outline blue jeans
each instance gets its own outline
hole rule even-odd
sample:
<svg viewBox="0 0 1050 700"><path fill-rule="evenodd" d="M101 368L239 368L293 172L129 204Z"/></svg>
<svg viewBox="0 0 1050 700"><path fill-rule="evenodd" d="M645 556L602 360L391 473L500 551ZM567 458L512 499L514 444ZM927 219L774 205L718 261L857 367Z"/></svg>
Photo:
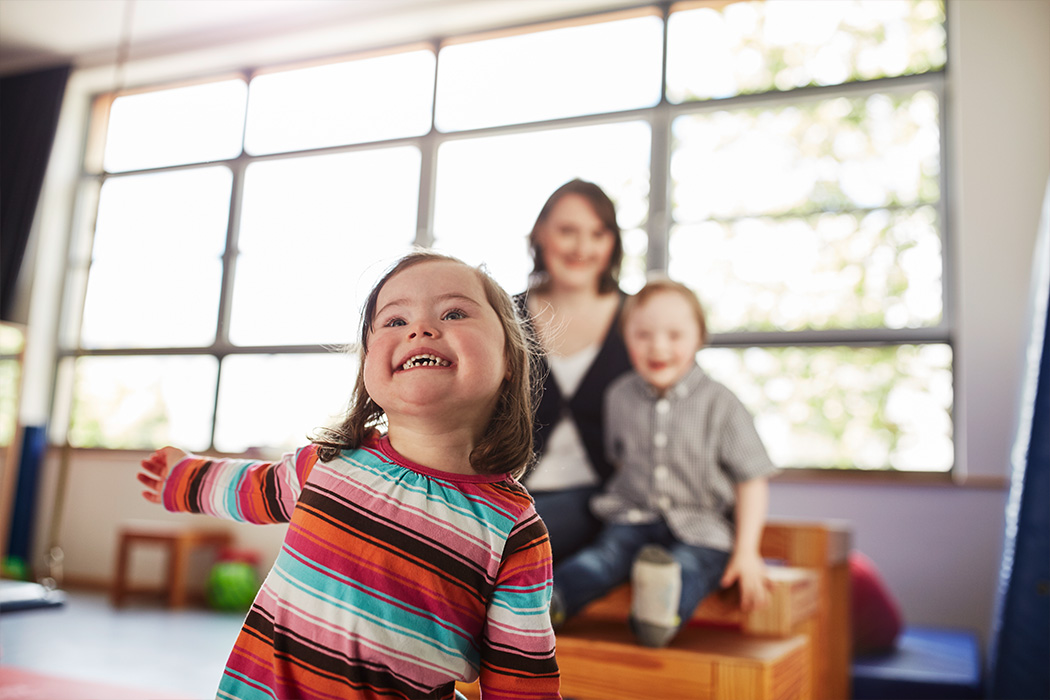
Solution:
<svg viewBox="0 0 1050 700"><path fill-rule="evenodd" d="M629 580L634 559L646 544L656 544L666 548L681 567L682 587L678 613L682 622L687 621L704 598L719 587L719 583L729 559L729 552L684 544L676 539L668 526L662 521L638 525L612 524L606 526L595 543L557 566L554 571L554 586L560 595L568 618L578 612L588 603L604 595L617 586Z"/></svg>
<svg viewBox="0 0 1050 700"><path fill-rule="evenodd" d="M547 527L552 549L554 565L594 542L601 530L603 524L591 514L589 504L591 497L600 492L600 487L595 486L545 492L541 491L532 493L537 511Z"/></svg>

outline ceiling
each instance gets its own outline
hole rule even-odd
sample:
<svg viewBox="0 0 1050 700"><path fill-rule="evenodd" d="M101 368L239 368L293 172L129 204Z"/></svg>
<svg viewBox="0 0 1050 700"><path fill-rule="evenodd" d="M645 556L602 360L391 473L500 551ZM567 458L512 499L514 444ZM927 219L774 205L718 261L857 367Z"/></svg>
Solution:
<svg viewBox="0 0 1050 700"><path fill-rule="evenodd" d="M466 31L639 4L638 0L0 0L0 75L25 72L71 62L82 68L114 64L120 52L122 38L127 39L128 60L161 57L187 51L256 40L321 27L348 26L359 43L363 32L376 47Z"/></svg>

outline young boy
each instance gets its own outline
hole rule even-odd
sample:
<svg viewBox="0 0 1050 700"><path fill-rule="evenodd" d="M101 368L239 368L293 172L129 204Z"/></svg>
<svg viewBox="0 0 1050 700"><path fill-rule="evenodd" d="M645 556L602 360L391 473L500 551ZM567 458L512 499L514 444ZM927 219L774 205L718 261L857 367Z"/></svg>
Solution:
<svg viewBox="0 0 1050 700"><path fill-rule="evenodd" d="M706 321L697 297L684 285L663 279L651 282L625 303L620 320L633 369L610 386L605 396L606 450L617 470L603 492L591 501L592 511L606 523L598 541L555 568L551 617L555 628L592 601L629 579L632 583L631 626L642 645L658 647L667 645L701 602L712 590L739 582L743 609L765 605L769 596L759 545L768 506L768 476L776 471L754 427L752 416L732 392L706 375L695 363L695 354L706 342Z"/></svg>

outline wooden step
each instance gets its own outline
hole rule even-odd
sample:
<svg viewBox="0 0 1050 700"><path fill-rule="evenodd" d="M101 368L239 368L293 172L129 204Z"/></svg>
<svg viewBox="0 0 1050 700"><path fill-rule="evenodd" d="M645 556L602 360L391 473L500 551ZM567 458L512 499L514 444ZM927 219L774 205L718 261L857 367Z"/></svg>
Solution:
<svg viewBox="0 0 1050 700"><path fill-rule="evenodd" d="M802 635L781 639L752 637L738 631L711 627L690 627L683 629L668 648L654 649L639 646L627 626L620 622L577 620L567 624L557 638L557 654L562 680L562 696L576 700L706 699L711 700L809 700L812 688L809 637Z"/></svg>
<svg viewBox="0 0 1050 700"><path fill-rule="evenodd" d="M800 622L812 602L794 586L788 586L800 610L788 614L809 651L803 680L791 681L801 673L788 664L775 664L773 687L767 694L724 690L732 685L723 678L732 675L732 662L726 658L715 671L698 671L687 662L658 672L649 686L635 687L622 694L616 679L623 677L617 663L632 663L638 653L644 654L648 665L658 664L662 654L674 658L695 633L711 634L735 632L691 626L696 622L745 628L733 591L715 594L704 601L691 623L667 649L647 650L633 641L588 662L595 670L597 687L615 686L590 695L563 693L566 698L612 700L625 696L633 700L705 697L704 691L694 692L691 679L699 677L709 691L707 697L728 698L774 697L778 699L811 697L815 700L839 700L850 697L850 595L847 556L852 538L847 522L799 522L771 521L764 527L761 556L788 566L816 571L818 582L814 615ZM584 617L578 616L569 625L608 623L609 634L599 636L598 642L615 634L631 635L625 622L629 605L629 588L611 592L609 600L596 601ZM585 659L593 657L596 647L570 635L567 626L558 639L558 663L572 675L579 666L578 653ZM480 697L476 684L457 684L457 688L471 700ZM784 622L784 618L767 610L775 621L771 627L780 631L793 624ZM677 689L679 681L685 682L686 694L680 696L663 690L665 686ZM578 680L562 676L567 688L574 688ZM762 629L764 624L747 622L752 628ZM727 643L722 651L732 651L736 645ZM775 640L752 638L756 644Z"/></svg>
<svg viewBox="0 0 1050 700"><path fill-rule="evenodd" d="M770 603L765 607L745 613L740 609L739 589L735 586L710 595L699 606L691 619L690 625L702 624L738 627L747 634L776 637L785 637L797 634L800 624L816 614L819 597L819 578L817 572L806 568L774 566L767 569L771 585ZM590 604L577 616L586 620L627 622L630 609L630 585L623 585Z"/></svg>

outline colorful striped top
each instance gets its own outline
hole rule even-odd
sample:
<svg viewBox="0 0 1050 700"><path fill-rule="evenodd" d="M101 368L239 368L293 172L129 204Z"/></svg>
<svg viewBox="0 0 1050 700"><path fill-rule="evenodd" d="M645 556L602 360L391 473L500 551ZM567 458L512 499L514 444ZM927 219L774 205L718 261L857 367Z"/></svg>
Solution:
<svg viewBox="0 0 1050 700"><path fill-rule="evenodd" d="M385 437L326 463L318 460L314 445L302 448L273 463L247 460L213 460L191 455L174 466L164 487L164 506L171 511L203 513L254 523L290 523L282 547L246 618L222 678L217 697L244 700L283 698L299 700L453 698L455 681L478 680L485 700L559 699L559 677L548 611L551 589L551 556L547 533L526 490L507 475L461 475L429 469L398 456Z"/></svg>

